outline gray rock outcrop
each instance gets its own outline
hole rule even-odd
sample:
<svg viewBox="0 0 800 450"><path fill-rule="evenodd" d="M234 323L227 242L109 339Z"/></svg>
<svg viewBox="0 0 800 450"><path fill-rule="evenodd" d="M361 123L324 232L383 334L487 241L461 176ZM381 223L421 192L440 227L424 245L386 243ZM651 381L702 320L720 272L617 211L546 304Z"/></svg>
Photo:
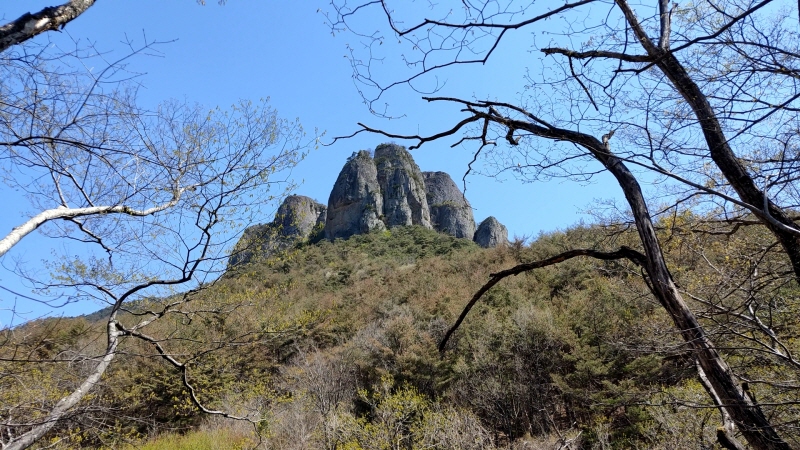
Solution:
<svg viewBox="0 0 800 450"><path fill-rule="evenodd" d="M459 238L470 239L485 248L508 244L508 230L494 218L489 217L476 227L471 206L450 176L444 172L421 172L411 155L404 147L394 144L381 144L375 150L374 159L367 150L353 153L341 170L330 194L327 207L308 197L296 195L288 196L280 206L272 222L247 228L237 244L229 260L229 266L247 263L256 258L265 258L305 241L345 239L355 235L384 230L393 227L417 225Z"/></svg>
<svg viewBox="0 0 800 450"><path fill-rule="evenodd" d="M267 224L255 225L247 228L236 245L229 261L230 266L250 262L255 256L266 257L278 251L284 250L301 241L311 238L322 232L325 221L327 207L306 196L289 195L280 206L273 221Z"/></svg>
<svg viewBox="0 0 800 450"><path fill-rule="evenodd" d="M426 195L432 223L434 230L460 238L474 239L476 227L471 206L461 191L449 175L444 172L422 172L425 187Z"/></svg>
<svg viewBox="0 0 800 450"><path fill-rule="evenodd" d="M422 173L410 154L404 147L394 144L383 144L376 147L374 160L377 171L377 180L382 193L383 203L383 218L387 227L418 225L427 228L432 228L425 188L425 184Z"/></svg>
<svg viewBox="0 0 800 450"><path fill-rule="evenodd" d="M273 221L273 226L279 227L280 235L287 237L294 237L304 239L309 237L316 227L324 226L326 218L327 206L317 202L309 197L297 195L290 195L284 201L279 208Z"/></svg>
<svg viewBox="0 0 800 450"><path fill-rule="evenodd" d="M376 166L368 151L359 151L350 157L338 176L330 195L328 203L327 219L325 225L325 238L332 240L339 238L345 239L353 235L367 233L374 230L385 230L384 222L380 219L383 213L383 197L378 182Z"/></svg>
<svg viewBox="0 0 800 450"><path fill-rule="evenodd" d="M473 240L482 247L486 248L495 247L508 244L508 233L507 228L503 225L494 217L490 216L480 223L474 236Z"/></svg>

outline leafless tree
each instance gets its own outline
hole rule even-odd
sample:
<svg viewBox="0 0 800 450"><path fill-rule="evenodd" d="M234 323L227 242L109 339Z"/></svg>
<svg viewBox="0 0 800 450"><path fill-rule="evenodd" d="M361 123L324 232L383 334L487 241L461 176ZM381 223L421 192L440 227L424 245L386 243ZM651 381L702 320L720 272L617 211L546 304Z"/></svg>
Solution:
<svg viewBox="0 0 800 450"><path fill-rule="evenodd" d="M188 372L193 358L170 351L165 337L150 333L151 325L166 317L188 317L201 312L191 310L191 302L224 271L232 241L256 213L291 188L286 172L302 158L307 141L299 124L282 120L266 101L259 104L243 101L224 111L170 100L153 109L142 108L137 101L138 78L127 66L131 58L156 50L158 42L131 43L124 58L108 61L105 55L79 43L68 52L32 41L11 47L0 53L0 170L6 186L26 196L33 214L0 240L0 258L37 228L58 241L79 244L78 256L66 255L50 262L51 277L30 276L30 281L44 291L62 290L72 302L93 299L109 306L105 311L105 344L100 348L39 358L35 352L19 354L28 343L14 329L3 330L2 377L12 383L27 383L23 369L37 363L81 367L79 378L62 386L68 392L55 402L38 398L35 407L21 403L4 405L0 410L0 448L24 449L45 435L92 391L116 358L125 339L143 341L176 370L194 405L206 413L232 417L226 413L203 404ZM71 2L47 13L73 8L75 17L94 2ZM231 339L249 343L251 337L238 336ZM12 46L26 37L8 41ZM206 315L225 311L205 310Z"/></svg>
<svg viewBox="0 0 800 450"><path fill-rule="evenodd" d="M438 95L422 97L431 102L451 103L465 115L451 127L431 135L394 133L361 124L361 130L416 141L415 146L453 136L457 145L475 143L475 155L486 155L498 168L530 181L551 177L588 178L602 170L613 175L623 192L641 243L641 250L623 248L612 253L591 249L575 250L541 261L497 273L474 297L451 332L485 291L504 277L579 256L607 259L626 258L641 266L652 292L669 314L698 362L698 374L727 421L721 442L735 442L734 427L754 449L790 448L723 358L677 286L665 260L654 220L660 214L675 214L688 208L732 222L756 221L771 233L796 280L800 282L800 230L792 212L797 208L797 159L798 42L795 3L772 0L704 2L681 5L662 0L639 5L623 0L576 0L556 5L525 1L503 0L428 3L427 9L384 0L353 2L334 1L329 20L333 31L350 31L359 36L361 47L353 44L351 53L354 75L370 108L390 90L422 83L463 66L487 63L512 34L525 29L533 37L533 49L541 55L541 67L530 68L527 78L528 96L522 101L468 99L445 95L434 83ZM794 360L784 342L758 317L764 313L753 310L740 316L775 350L772 357ZM670 185L669 207L651 209L639 180L643 177ZM380 77L377 62L388 62L387 54L400 46L405 70L393 71L388 80ZM544 30L551 37L543 46L538 42ZM374 31L376 17L386 26Z"/></svg>

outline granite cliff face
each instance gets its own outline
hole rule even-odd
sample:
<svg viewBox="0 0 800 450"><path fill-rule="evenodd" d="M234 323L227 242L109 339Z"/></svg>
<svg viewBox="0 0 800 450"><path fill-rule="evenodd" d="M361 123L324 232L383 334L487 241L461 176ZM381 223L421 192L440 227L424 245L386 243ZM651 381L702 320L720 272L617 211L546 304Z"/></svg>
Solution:
<svg viewBox="0 0 800 450"><path fill-rule="evenodd" d="M444 172L423 172L427 202L430 212L433 228L440 232L460 238L473 239L476 228L471 206L465 197L448 174Z"/></svg>
<svg viewBox="0 0 800 450"><path fill-rule="evenodd" d="M299 238L303 239L307 238L311 235L315 228L321 228L325 223L327 210L326 206L317 202L309 197L297 195L291 195L286 198L277 211L275 219L273 223L279 230L282 236Z"/></svg>
<svg viewBox="0 0 800 450"><path fill-rule="evenodd" d="M316 235L321 233L325 223L327 207L306 196L291 195L286 198L278 209L273 221L267 224L255 225L247 228L236 245L229 261L230 266L249 262L256 257L268 256L274 252L287 249L301 241L312 238Z"/></svg>
<svg viewBox="0 0 800 450"><path fill-rule="evenodd" d="M417 225L457 237L473 240L484 248L508 244L508 230L493 217L489 217L476 228L470 204L448 174L443 172L421 172L411 155L404 147L394 144L381 144L375 150L374 159L367 150L356 152L349 158L339 174L330 194L327 207L308 197L293 195L286 198L280 207L273 222L248 228L236 246L230 260L231 266L248 262L256 256L265 256L290 247L301 241L323 237L329 240L345 239L355 235L400 226Z"/></svg>
<svg viewBox="0 0 800 450"><path fill-rule="evenodd" d="M367 233L374 230L385 230L385 225L381 218L383 214L383 196L378 181L378 176L375 163L367 151L362 150L351 156L340 173L331 192L328 202L328 209L327 220L325 224L325 238L331 240L338 238L345 239L353 235Z"/></svg>
<svg viewBox="0 0 800 450"><path fill-rule="evenodd" d="M383 220L387 227L417 225L427 228L432 228L429 209L426 197L425 185L421 171L407 150L403 147L393 144L381 144L375 150L375 155L374 159L377 170L377 180L383 196Z"/></svg>
<svg viewBox="0 0 800 450"><path fill-rule="evenodd" d="M495 247L502 245L507 245L508 241L508 233L507 228L503 225L494 217L491 216L482 221L478 227L473 239L477 244L484 248Z"/></svg>

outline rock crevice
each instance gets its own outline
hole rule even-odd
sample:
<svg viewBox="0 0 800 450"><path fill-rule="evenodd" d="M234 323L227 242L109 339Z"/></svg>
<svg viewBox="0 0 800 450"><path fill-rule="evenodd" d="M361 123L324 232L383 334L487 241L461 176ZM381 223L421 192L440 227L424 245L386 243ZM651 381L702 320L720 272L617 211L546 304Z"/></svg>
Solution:
<svg viewBox="0 0 800 450"><path fill-rule="evenodd" d="M423 179L422 173L408 151L403 147L393 144L381 144L375 150L375 163L377 170L377 180L383 196L383 212L384 222L387 227L417 225L427 228L432 228L429 209L426 197L425 183Z"/></svg>
<svg viewBox="0 0 800 450"><path fill-rule="evenodd" d="M331 240L339 238L345 239L353 235L367 233L372 231L385 229L385 225L382 219L384 208L382 192L378 182L378 175L376 165L369 152L363 150L353 154L342 169L334 185L328 200L328 212L325 227L325 238Z"/></svg>

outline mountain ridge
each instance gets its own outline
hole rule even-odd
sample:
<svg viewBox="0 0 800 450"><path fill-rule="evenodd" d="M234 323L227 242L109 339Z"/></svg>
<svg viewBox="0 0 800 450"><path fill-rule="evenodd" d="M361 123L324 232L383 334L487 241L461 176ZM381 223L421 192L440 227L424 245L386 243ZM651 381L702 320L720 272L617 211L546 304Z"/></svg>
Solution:
<svg viewBox="0 0 800 450"><path fill-rule="evenodd" d="M229 261L230 266L247 263L257 257L265 257L301 242L316 242L322 240L348 239L352 236L402 226L416 225L456 237L468 239L485 248L508 245L508 230L495 217L490 216L479 224L475 224L471 204L446 172L423 172L405 147L389 142L375 147L374 156L365 150L354 152L343 166L332 189L326 206L307 196L290 195L283 201L272 222L254 225L246 229L234 248Z"/></svg>

